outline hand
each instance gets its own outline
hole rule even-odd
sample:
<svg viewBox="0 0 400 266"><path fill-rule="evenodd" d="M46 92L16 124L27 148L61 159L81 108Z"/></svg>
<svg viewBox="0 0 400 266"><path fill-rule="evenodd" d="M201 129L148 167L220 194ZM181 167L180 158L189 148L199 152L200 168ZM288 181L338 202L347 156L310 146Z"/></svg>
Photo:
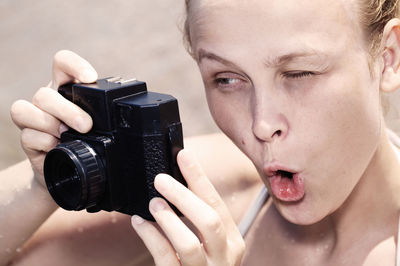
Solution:
<svg viewBox="0 0 400 266"><path fill-rule="evenodd" d="M87 83L93 82L97 80L97 74L93 67L85 60L76 54L70 51L63 50L58 52L54 57L52 81L45 87L40 88L33 97L32 102L21 100L16 101L11 108L11 116L13 121L21 130L21 144L30 161L35 174L36 180L45 187L43 175L43 166L46 153L56 146L59 142L59 138L61 133L67 130L67 125L72 128L82 133L89 131L92 126L92 121L89 115L80 108L61 96L56 90L60 86L69 82L76 81Z"/></svg>
<svg viewBox="0 0 400 266"><path fill-rule="evenodd" d="M132 225L154 258L156 265L240 265L245 246L244 241L226 206L194 158L189 152L182 150L178 155L178 164L188 184L188 189L171 177L165 174L158 175L155 179L155 188L170 202L179 209L198 231L198 236L185 225L169 206L163 198L153 198L150 203L150 211L161 229L160 231L154 223L147 221L136 215L132 217Z"/></svg>

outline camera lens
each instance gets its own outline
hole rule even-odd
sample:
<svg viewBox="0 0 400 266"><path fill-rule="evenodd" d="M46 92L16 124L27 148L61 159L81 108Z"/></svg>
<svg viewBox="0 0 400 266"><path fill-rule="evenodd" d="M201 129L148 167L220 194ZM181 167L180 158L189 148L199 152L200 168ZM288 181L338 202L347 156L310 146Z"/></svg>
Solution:
<svg viewBox="0 0 400 266"><path fill-rule="evenodd" d="M75 140L60 144L49 152L45 158L44 167L44 174L47 187L51 195L59 206L67 210L80 210L94 206L101 198L104 193L105 187L105 180L104 169L98 154L86 142L79 140Z"/></svg>

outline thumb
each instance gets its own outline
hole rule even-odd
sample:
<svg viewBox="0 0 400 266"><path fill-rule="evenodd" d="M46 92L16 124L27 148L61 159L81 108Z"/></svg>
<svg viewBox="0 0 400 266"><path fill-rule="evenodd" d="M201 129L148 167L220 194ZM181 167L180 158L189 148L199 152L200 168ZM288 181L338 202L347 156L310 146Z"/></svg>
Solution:
<svg viewBox="0 0 400 266"><path fill-rule="evenodd" d="M61 50L55 54L53 61L53 75L52 80L48 86L56 90L59 86L71 82L91 83L97 81L98 76L97 72L89 62L75 53L71 51L67 50Z"/></svg>

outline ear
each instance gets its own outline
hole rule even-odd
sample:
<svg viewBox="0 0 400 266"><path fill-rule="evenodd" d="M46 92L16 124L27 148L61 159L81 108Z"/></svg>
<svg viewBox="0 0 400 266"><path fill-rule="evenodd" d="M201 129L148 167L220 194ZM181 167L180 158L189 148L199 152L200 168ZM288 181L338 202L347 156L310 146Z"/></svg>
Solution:
<svg viewBox="0 0 400 266"><path fill-rule="evenodd" d="M384 67L382 73L382 77L380 87L382 91L387 92L391 92L399 88L400 88L400 20L396 18L389 21L385 26L382 38L381 51L383 51L382 58L384 63Z"/></svg>

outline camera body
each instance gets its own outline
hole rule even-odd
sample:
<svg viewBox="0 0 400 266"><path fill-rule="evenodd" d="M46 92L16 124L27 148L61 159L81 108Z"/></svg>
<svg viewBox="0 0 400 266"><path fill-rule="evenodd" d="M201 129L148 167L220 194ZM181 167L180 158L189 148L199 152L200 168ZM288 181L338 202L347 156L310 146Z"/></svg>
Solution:
<svg viewBox="0 0 400 266"><path fill-rule="evenodd" d="M44 170L45 180L49 191L55 201L63 208L69 210L80 210L85 209L89 212L96 212L101 210L116 211L131 215L137 214L146 219L154 220L148 209L149 201L154 197L162 197L154 188L154 178L158 173L168 173L186 186L176 161L177 152L183 148L182 126L180 120L177 100L172 96L148 91L144 82L133 80L123 80L119 78L105 78L91 84L70 84L59 88L59 93L86 111L93 118L93 129L86 134L81 134L71 129L61 134L61 143L48 153L45 159Z"/></svg>

